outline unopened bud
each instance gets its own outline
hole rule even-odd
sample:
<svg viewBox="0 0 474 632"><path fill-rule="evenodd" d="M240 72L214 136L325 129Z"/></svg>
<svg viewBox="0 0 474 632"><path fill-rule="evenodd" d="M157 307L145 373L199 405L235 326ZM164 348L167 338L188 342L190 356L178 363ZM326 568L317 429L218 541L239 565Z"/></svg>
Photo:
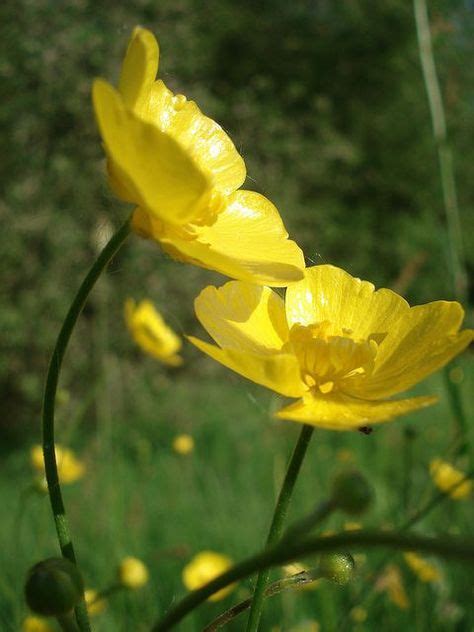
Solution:
<svg viewBox="0 0 474 632"><path fill-rule="evenodd" d="M82 597L83 591L83 582L77 567L67 559L61 558L50 558L33 566L28 573L25 588L25 596L28 605L33 612L47 616L57 616L65 614L72 610Z"/></svg>
<svg viewBox="0 0 474 632"><path fill-rule="evenodd" d="M338 553L326 553L321 555L319 562L319 570L320 576L324 577L329 580L341 585L348 583L351 579L355 565L353 557L348 553Z"/></svg>
<svg viewBox="0 0 474 632"><path fill-rule="evenodd" d="M332 488L332 500L335 506L347 513L353 515L361 514L366 511L373 499L373 491L366 478L356 471L342 472L335 478Z"/></svg>

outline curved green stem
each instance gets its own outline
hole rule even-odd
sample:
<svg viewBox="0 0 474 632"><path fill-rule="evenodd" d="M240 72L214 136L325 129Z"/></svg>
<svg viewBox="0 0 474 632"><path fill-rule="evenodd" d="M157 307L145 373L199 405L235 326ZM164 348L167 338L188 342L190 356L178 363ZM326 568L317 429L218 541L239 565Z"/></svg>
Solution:
<svg viewBox="0 0 474 632"><path fill-rule="evenodd" d="M43 450L46 476L49 496L62 556L77 564L61 492L55 453L54 419L56 392L62 362L72 331L90 292L102 272L130 233L130 222L128 219L111 238L93 265L82 283L66 316L56 342L49 365L44 395L42 424L43 432ZM76 609L76 616L80 630L85 632L90 630L86 607L83 600Z"/></svg>
<svg viewBox="0 0 474 632"><path fill-rule="evenodd" d="M152 627L152 632L165 632L171 629L193 610L205 601L213 594L231 584L241 580L259 570L274 567L311 554L346 549L350 547L363 548L386 547L402 550L417 550L423 552L436 554L474 564L474 539L466 540L459 538L436 538L411 534L371 531L351 531L331 536L320 536L308 538L303 541L291 544L286 542L271 546L262 552L239 563L201 588L190 593L173 607L163 618Z"/></svg>
<svg viewBox="0 0 474 632"><path fill-rule="evenodd" d="M301 430L297 443L292 454L284 480L281 488L274 512L266 543L268 547L280 538L296 481L299 473L310 441L315 427L304 425ZM256 632L258 629L265 596L265 590L269 577L269 570L263 568L258 574L253 596L246 632Z"/></svg>

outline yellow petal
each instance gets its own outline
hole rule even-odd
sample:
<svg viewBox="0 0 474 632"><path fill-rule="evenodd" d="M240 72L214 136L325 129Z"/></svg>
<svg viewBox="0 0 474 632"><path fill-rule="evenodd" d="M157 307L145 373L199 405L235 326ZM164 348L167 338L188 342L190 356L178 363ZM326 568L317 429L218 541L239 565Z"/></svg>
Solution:
<svg viewBox="0 0 474 632"><path fill-rule="evenodd" d="M319 427L335 430L352 430L367 425L389 421L396 417L436 403L437 397L420 397L401 400L387 401L368 401L360 400L339 394L317 397L312 395L308 395L302 399L282 409L276 413L277 418L287 419Z"/></svg>
<svg viewBox="0 0 474 632"><path fill-rule="evenodd" d="M217 271L236 279L274 287L283 287L302 278L304 273L304 258L302 252L295 242L287 239L288 235L277 210L270 201L258 193L244 190L230 195L225 210L217 216L216 222L210 226L198 227L196 239L188 241L177 237L161 239L164 246L172 254L177 251L179 258L189 261L197 265Z"/></svg>
<svg viewBox="0 0 474 632"><path fill-rule="evenodd" d="M188 335L188 340L202 351L220 363L241 375L257 383L288 397L299 397L305 392L306 388L300 377L299 366L296 359L293 355L280 353L261 355L244 352L233 349L222 349Z"/></svg>
<svg viewBox="0 0 474 632"><path fill-rule="evenodd" d="M262 354L271 351L280 350L288 338L288 328L286 322L284 303L281 297L270 289L241 281L231 281L218 289L212 286L205 288L195 300L194 306L197 317L203 326L214 340L222 347Z"/></svg>
<svg viewBox="0 0 474 632"><path fill-rule="evenodd" d="M160 79L153 84L149 98L148 110L145 115L148 120L176 139L182 147L186 149L204 172L212 174L214 184L221 192L228 194L239 188L243 183L246 177L246 170L244 161L237 151L232 141L219 124L203 114L195 102L189 101L182 95L174 95Z"/></svg>
<svg viewBox="0 0 474 632"><path fill-rule="evenodd" d="M290 286L287 291L286 298L287 317L289 326L297 323L308 325L325 321L329 321L338 328L350 330L352 338L367 338L372 334L385 334L392 323L409 310L409 305L405 300L389 289L380 289L376 291L372 283L355 278L343 270L331 265L321 265L307 268L304 280Z"/></svg>
<svg viewBox="0 0 474 632"><path fill-rule="evenodd" d="M212 184L201 171L196 164L175 140L152 125L141 120L125 107L119 94L112 86L101 80L96 80L93 89L94 106L98 123L108 156L112 162L114 179L120 181L128 194L128 202L133 195L133 201L144 208L155 217L175 225L182 225L199 216L212 191Z"/></svg>
<svg viewBox="0 0 474 632"><path fill-rule="evenodd" d="M464 315L462 307L456 302L437 301L424 305L413 307L395 323L391 325L388 335L379 346L375 360L375 369L365 382L360 382L351 389L351 393L370 398L387 397L406 390L446 364L468 346L473 338L473 330L458 331Z"/></svg>
<svg viewBox="0 0 474 632"><path fill-rule="evenodd" d="M148 104L150 92L157 73L159 60L159 47L154 35L148 30L136 26L130 40L122 67L119 83L119 90L127 107L139 113Z"/></svg>

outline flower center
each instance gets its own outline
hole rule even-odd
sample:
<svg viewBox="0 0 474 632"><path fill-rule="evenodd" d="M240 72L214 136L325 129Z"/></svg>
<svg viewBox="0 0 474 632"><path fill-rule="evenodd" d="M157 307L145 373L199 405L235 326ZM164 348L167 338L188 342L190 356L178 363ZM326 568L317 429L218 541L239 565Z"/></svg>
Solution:
<svg viewBox="0 0 474 632"><path fill-rule="evenodd" d="M296 356L300 364L302 378L310 388L315 389L324 394L340 389L344 383L356 377L360 378L370 374L373 369L378 347L377 342L371 337L367 339L353 339L351 329L337 328L329 320L308 326L294 325L291 330L289 344L291 349Z"/></svg>

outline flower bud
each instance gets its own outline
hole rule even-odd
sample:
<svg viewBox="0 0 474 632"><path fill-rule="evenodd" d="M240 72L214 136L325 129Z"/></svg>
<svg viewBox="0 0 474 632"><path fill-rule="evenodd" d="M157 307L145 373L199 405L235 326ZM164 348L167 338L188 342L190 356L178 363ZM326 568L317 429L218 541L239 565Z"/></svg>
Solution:
<svg viewBox="0 0 474 632"><path fill-rule="evenodd" d="M319 561L319 572L322 577L341 585L348 583L352 577L355 565L353 557L348 553L336 552L338 553L330 553L322 554Z"/></svg>
<svg viewBox="0 0 474 632"><path fill-rule="evenodd" d="M28 605L33 612L47 616L57 616L62 615L72 610L82 597L83 591L83 582L77 567L67 559L61 558L50 558L33 566L28 573L25 588L25 596Z"/></svg>
<svg viewBox="0 0 474 632"><path fill-rule="evenodd" d="M361 514L366 511L373 499L373 491L366 478L356 471L342 472L335 478L332 488L332 500L335 506L347 513L353 515Z"/></svg>

